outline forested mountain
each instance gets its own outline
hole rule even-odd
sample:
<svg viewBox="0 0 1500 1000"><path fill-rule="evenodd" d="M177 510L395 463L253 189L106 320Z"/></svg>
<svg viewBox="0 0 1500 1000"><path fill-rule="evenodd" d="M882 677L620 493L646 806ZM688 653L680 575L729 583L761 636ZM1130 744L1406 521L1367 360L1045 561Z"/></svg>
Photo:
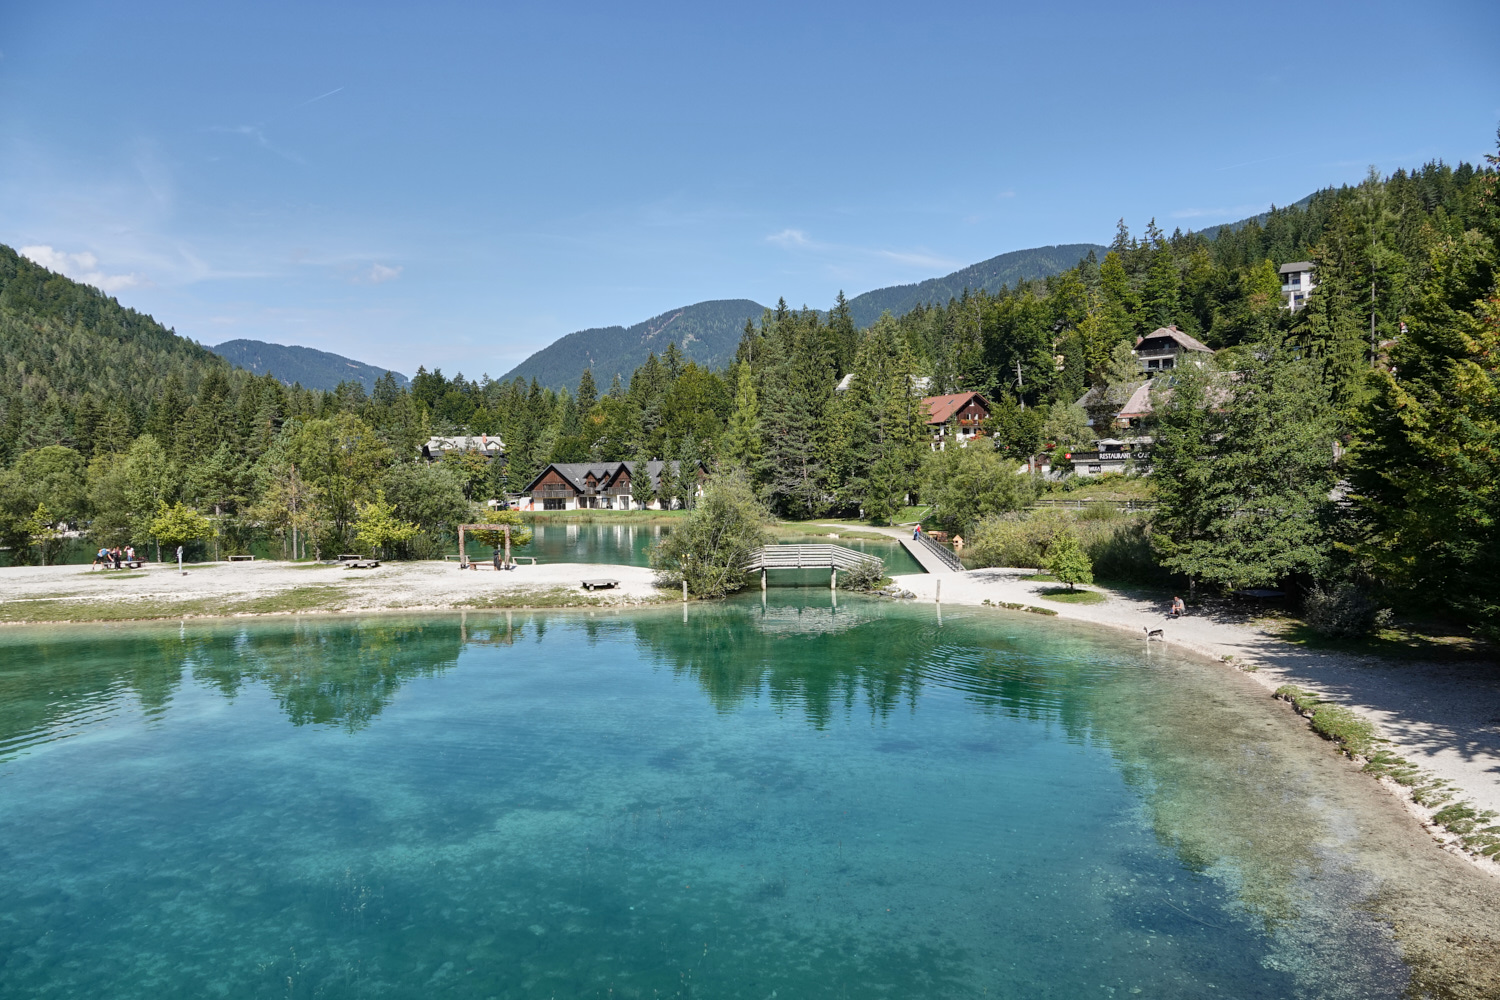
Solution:
<svg viewBox="0 0 1500 1000"><path fill-rule="evenodd" d="M760 318L766 307L750 300L714 300L678 308L627 328L618 326L588 329L569 334L534 354L505 374L500 380L535 379L546 388L576 387L579 372L587 366L593 369L596 380L606 383L617 374L629 376L652 352L661 353L673 342L684 356L705 367L719 367L731 360L745 321Z"/></svg>
<svg viewBox="0 0 1500 1000"><path fill-rule="evenodd" d="M103 437L125 446L141 430L152 400L159 398L170 381L186 392L195 391L208 371L227 371L230 365L204 348L166 328L147 315L126 308L104 293L41 267L0 244L0 462L40 445L91 441Z"/></svg>
<svg viewBox="0 0 1500 1000"><path fill-rule="evenodd" d="M616 374L625 375L635 370L651 352L661 353L668 342L676 343L684 356L709 369L723 366L732 358L745 320L758 320L767 308L750 300L706 301L674 310L628 328L613 327L589 329L570 334L537 352L505 374L500 381L535 378L546 388L574 387L581 367L593 367L596 381L606 382ZM869 326L886 310L899 317L919 305L943 304L966 290L997 292L1003 287L1056 274L1076 265L1091 252L1104 253L1105 247L1092 244L1073 244L1009 252L936 279L868 291L847 301L855 325Z"/></svg>
<svg viewBox="0 0 1500 1000"><path fill-rule="evenodd" d="M360 382L368 392L387 370L335 354L301 346L289 346L237 338L209 349L245 370L258 374L273 374L285 384L300 384L305 388L334 391L341 382ZM390 372L397 384L405 388L410 380L402 373Z"/></svg>
<svg viewBox="0 0 1500 1000"><path fill-rule="evenodd" d="M853 321L860 327L870 326L886 311L899 318L919 305L942 305L968 291L972 293L982 290L993 294L1005 287L1058 274L1075 266L1091 252L1102 255L1107 248L1097 244L1072 244L1035 248L1005 253L944 276L913 284L892 286L859 294L848 301Z"/></svg>

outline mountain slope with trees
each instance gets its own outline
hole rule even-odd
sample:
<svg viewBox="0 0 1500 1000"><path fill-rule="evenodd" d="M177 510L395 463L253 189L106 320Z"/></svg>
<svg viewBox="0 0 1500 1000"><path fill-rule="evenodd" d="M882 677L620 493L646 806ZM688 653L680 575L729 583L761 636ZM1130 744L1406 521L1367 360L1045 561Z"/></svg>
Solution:
<svg viewBox="0 0 1500 1000"><path fill-rule="evenodd" d="M333 391L343 382L359 382L369 392L388 370L328 352L300 346L290 346L236 338L209 349L239 367L256 374L272 374L288 385L299 384L306 388ZM409 386L409 379L401 373L392 371L391 375L399 386Z"/></svg>
<svg viewBox="0 0 1500 1000"><path fill-rule="evenodd" d="M607 382L617 375L627 376L645 361L647 354L664 352L670 342L686 357L704 367L718 368L732 359L742 327L749 320L759 318L766 308L750 299L706 301L675 309L627 328L618 326L588 329L569 334L532 355L501 377L502 382L519 378L536 380L543 386L554 390L577 384L578 372L586 367L592 368L596 379Z"/></svg>
<svg viewBox="0 0 1500 1000"><path fill-rule="evenodd" d="M912 284L887 287L866 292L849 299L849 306L854 322L861 327L870 326L886 311L899 318L919 306L943 305L967 291L971 294L982 290L991 294L999 293L1002 288L1049 277L1074 267L1091 253L1102 255L1107 248L1096 244L1070 244L1027 249L1005 253L938 278Z"/></svg>

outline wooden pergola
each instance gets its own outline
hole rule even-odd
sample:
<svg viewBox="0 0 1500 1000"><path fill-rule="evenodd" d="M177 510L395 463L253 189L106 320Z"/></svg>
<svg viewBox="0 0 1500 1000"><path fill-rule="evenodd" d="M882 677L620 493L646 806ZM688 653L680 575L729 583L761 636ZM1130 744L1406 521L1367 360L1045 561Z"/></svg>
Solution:
<svg viewBox="0 0 1500 1000"><path fill-rule="evenodd" d="M504 557L501 567L510 567L514 565L511 554L511 524L460 524L458 528L458 542L460 550L460 569L467 569L469 565L466 552L465 541L465 532L474 530L497 531L504 531Z"/></svg>

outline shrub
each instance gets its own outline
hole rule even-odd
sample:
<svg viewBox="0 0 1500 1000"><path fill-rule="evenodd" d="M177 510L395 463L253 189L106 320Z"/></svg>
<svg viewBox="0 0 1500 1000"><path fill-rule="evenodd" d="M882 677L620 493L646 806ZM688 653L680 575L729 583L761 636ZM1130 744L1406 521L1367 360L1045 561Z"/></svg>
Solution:
<svg viewBox="0 0 1500 1000"><path fill-rule="evenodd" d="M962 557L967 568L981 568L995 566L1044 568L1055 536L1063 527L1073 531L1092 564L1094 577L1100 580L1165 585L1171 576L1157 564L1151 548L1144 518L1115 511L1107 518L1074 519L1062 511L1034 511L986 518L975 526Z"/></svg>
<svg viewBox="0 0 1500 1000"><path fill-rule="evenodd" d="M1363 591L1352 584L1341 583L1331 588L1316 586L1308 593L1304 601L1304 618L1309 627L1326 636L1338 638L1361 638L1390 625L1392 617L1391 610L1381 608Z"/></svg>
<svg viewBox="0 0 1500 1000"><path fill-rule="evenodd" d="M932 519L946 530L958 532L981 517L1022 509L1036 497L1036 485L1032 477L1018 474L1019 464L1002 457L992 449L975 442L969 447L928 453L922 466L922 498L933 505Z"/></svg>
<svg viewBox="0 0 1500 1000"><path fill-rule="evenodd" d="M718 597L740 589L746 584L744 569L756 549L768 543L769 537L766 527L770 519L744 475L737 471L716 475L705 484L704 493L695 508L684 518L651 551L651 563L660 586L671 586L686 581L690 594L699 597Z"/></svg>
<svg viewBox="0 0 1500 1000"><path fill-rule="evenodd" d="M1077 537L1071 528L1065 526L1056 533L1048 552L1047 569L1058 580L1066 585L1069 591L1074 590L1077 583L1093 583L1093 571L1092 562L1081 546Z"/></svg>
<svg viewBox="0 0 1500 1000"><path fill-rule="evenodd" d="M881 587L886 581L884 564L875 558L860 563L856 568L839 570L838 581L840 589L860 591L872 591Z"/></svg>

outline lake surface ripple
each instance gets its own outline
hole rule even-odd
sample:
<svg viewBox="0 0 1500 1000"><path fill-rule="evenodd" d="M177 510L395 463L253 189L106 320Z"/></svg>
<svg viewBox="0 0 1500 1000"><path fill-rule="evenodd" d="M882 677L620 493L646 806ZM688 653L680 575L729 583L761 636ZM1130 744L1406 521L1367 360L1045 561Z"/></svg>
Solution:
<svg viewBox="0 0 1500 1000"><path fill-rule="evenodd" d="M1434 878L1463 878L1427 862L1371 789L1232 672L1098 632L991 611L946 612L807 591L639 613L514 613L17 629L0 632L0 995L7 997L1129 997L1400 997L1431 968L1391 907Z"/></svg>

